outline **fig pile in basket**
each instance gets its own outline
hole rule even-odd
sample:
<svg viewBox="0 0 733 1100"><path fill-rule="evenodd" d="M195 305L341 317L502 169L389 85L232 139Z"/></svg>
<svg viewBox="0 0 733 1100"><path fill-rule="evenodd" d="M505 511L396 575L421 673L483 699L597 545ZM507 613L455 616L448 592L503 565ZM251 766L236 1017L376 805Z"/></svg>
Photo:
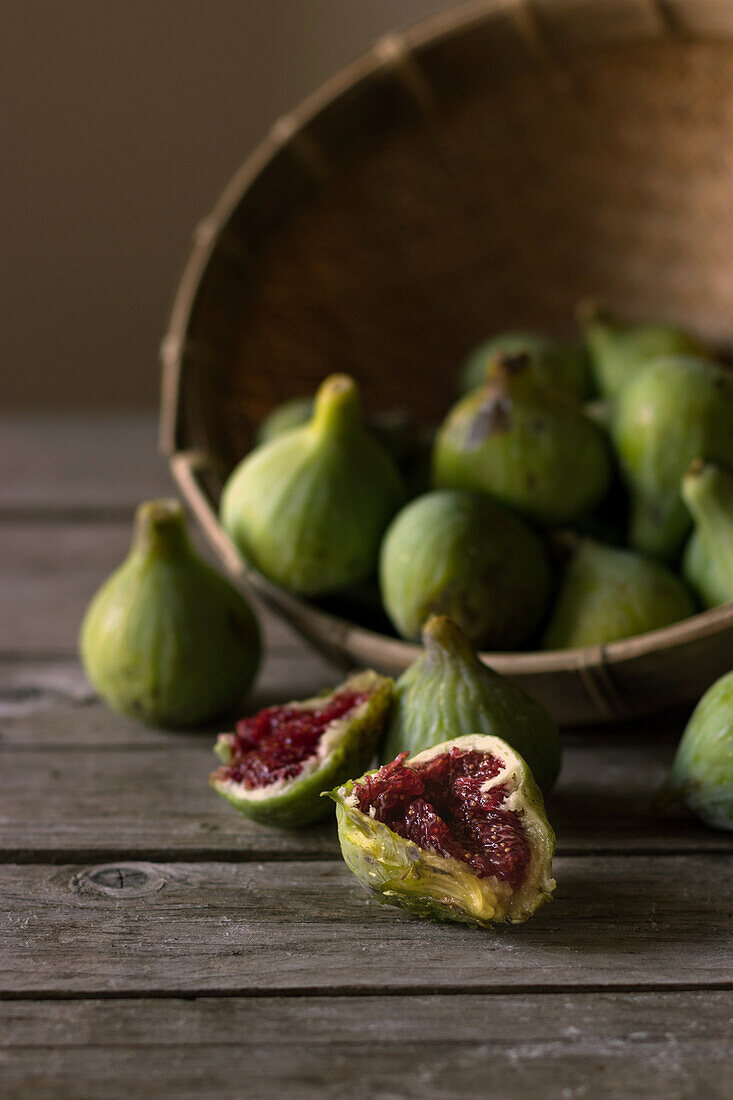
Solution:
<svg viewBox="0 0 733 1100"><path fill-rule="evenodd" d="M345 374L327 377L314 397L297 398L275 409L259 428L256 446L232 472L221 498L221 522L246 561L276 584L354 622L416 641L430 614L449 615L477 648L494 651L603 645L666 626L733 597L733 404L733 374L696 335L658 323L623 323L597 307L580 309L584 339L571 346L537 333L513 332L491 337L472 352L457 374L458 399L434 432L416 425L406 413L363 414L358 384Z"/></svg>

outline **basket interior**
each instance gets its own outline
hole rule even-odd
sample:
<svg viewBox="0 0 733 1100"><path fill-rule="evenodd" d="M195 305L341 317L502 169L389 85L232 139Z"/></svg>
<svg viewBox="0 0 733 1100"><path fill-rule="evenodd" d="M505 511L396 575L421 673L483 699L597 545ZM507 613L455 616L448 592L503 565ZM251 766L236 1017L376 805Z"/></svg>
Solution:
<svg viewBox="0 0 733 1100"><path fill-rule="evenodd" d="M182 392L186 443L205 447L223 476L250 445L252 429L273 406L291 396L312 393L325 374L342 369L358 377L369 408L406 407L427 422L439 422L455 397L457 369L470 347L490 333L518 326L571 336L577 301L597 297L628 317L673 319L727 345L733 323L733 203L733 44L724 38L689 39L656 33L607 45L573 49L563 56L533 54L506 21L492 20L416 47L405 64L383 64L295 120L295 130L249 179L218 231L188 318Z"/></svg>

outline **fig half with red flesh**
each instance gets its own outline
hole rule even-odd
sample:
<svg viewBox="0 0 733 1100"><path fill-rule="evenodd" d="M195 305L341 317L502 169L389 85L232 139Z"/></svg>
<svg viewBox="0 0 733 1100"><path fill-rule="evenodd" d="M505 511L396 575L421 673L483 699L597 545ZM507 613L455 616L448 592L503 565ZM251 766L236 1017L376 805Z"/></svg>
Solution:
<svg viewBox="0 0 733 1100"><path fill-rule="evenodd" d="M363 769L372 759L383 732L391 701L392 680L369 670L353 674L332 692L303 701L270 707L237 723L234 732L219 735L215 750L223 765L211 774L211 785L242 814L258 822L293 827L312 823L328 815L328 803L319 797L323 791Z"/></svg>
<svg viewBox="0 0 733 1100"><path fill-rule="evenodd" d="M344 859L359 881L383 902L432 919L457 921L485 927L506 921L516 923L526 920L551 894L556 884L550 875L555 835L546 817L542 796L523 758L505 742L497 737L470 735L442 743L409 759L405 752L386 765L330 792L336 804L339 835Z"/></svg>

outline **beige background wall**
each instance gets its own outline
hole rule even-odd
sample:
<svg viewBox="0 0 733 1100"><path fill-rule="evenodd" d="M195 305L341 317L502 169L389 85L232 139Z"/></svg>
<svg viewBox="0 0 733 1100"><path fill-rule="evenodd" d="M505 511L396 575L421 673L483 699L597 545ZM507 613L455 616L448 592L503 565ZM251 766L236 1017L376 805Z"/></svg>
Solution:
<svg viewBox="0 0 733 1100"><path fill-rule="evenodd" d="M152 406L157 399L157 347L164 328L170 298L194 225L271 122L383 32L445 6L445 0L2 0L0 7L0 201L4 279L0 331L0 409Z"/></svg>

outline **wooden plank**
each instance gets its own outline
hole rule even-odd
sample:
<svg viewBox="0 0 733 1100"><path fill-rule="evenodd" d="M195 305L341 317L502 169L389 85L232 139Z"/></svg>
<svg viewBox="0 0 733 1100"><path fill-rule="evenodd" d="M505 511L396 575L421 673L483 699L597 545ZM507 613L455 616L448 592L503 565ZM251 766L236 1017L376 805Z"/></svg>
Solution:
<svg viewBox="0 0 733 1100"><path fill-rule="evenodd" d="M12 476L3 478L0 487L0 510L30 513L36 511L57 512L86 510L106 514L130 512L143 499L174 494L174 485L157 447L157 421L154 413L104 414L66 414L62 416L32 414L0 417L0 468L12 472Z"/></svg>
<svg viewBox="0 0 733 1100"><path fill-rule="evenodd" d="M86 868L6 865L0 869L0 996L291 993L437 992L562 991L578 987L596 989L733 988L731 957L733 866L723 855L562 858L556 861L557 898L523 926L487 932L420 921L369 898L340 861L250 863L118 863Z"/></svg>
<svg viewBox="0 0 733 1100"><path fill-rule="evenodd" d="M151 730L113 714L95 700L77 666L71 662L55 664L7 664L0 668L0 859L19 861L79 861L110 858L215 859L224 856L242 859L338 856L337 847L330 827L292 833L255 826L242 819L208 788L208 775L216 763L212 750L215 730L187 733ZM682 815L660 818L650 812L650 801L670 763L684 718L679 715L660 718L655 725L599 732L575 731L565 737L565 766L557 789L547 807L558 834L558 851L567 853L603 850L617 852L732 851L733 834L709 830ZM247 710L307 695L335 679L335 673L317 658L305 656L293 660L287 656L270 658Z"/></svg>
<svg viewBox="0 0 733 1100"><path fill-rule="evenodd" d="M91 519L59 522L7 521L3 523L3 535L0 547L0 605L4 608L0 626L0 653L34 655L67 656L76 653L78 632L85 609L98 587L122 561L128 552L131 535L131 521L98 523ZM303 645L289 628L270 614L262 612L260 616L265 632L266 643L273 646ZM196 545L211 560L200 539L195 537Z"/></svg>
<svg viewBox="0 0 733 1100"><path fill-rule="evenodd" d="M104 1000L7 1002L0 1004L0 1087L26 1097L71 1096L218 1097L231 1094L237 1081L251 1098L296 1095L300 1097L381 1096L435 1100L456 1097L524 1098L535 1095L551 1100L594 1094L616 1100L642 1095L727 1099L730 1093L733 993L708 991L703 993L650 993L442 996L251 998L213 998L112 1001Z"/></svg>

